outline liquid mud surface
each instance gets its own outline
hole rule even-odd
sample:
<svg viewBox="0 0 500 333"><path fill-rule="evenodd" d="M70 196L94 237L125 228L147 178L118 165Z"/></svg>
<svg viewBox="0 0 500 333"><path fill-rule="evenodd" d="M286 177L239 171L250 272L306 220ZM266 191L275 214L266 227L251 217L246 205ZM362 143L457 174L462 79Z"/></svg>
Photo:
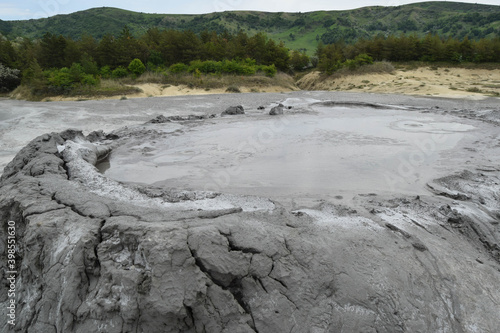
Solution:
<svg viewBox="0 0 500 333"><path fill-rule="evenodd" d="M272 117L267 114L273 103L264 110L247 109L245 115L203 120L144 125L131 131L135 133L114 148L110 157L97 166L106 176L119 181L150 184L158 186L272 197L323 197L367 193L394 192L408 194L420 194L426 191L426 182L457 171L474 162L495 163L497 147L486 143L495 131L494 126L477 121L403 107L383 105L376 108L360 105L338 106L312 99L290 98L284 100L283 105L292 107L280 116ZM483 139L485 143L483 151L471 151L470 147Z"/></svg>

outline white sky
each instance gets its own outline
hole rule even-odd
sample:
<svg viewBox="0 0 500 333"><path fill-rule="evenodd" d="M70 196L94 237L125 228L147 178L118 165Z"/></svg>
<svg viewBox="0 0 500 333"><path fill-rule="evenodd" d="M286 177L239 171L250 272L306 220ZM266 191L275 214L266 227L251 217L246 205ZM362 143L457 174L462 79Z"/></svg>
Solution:
<svg viewBox="0 0 500 333"><path fill-rule="evenodd" d="M23 0L0 0L0 20L16 20L33 19L61 14L65 14L95 7L115 7L135 11L149 13L178 14L196 14L234 10L253 10L275 12L306 12L320 10L340 10L379 5L384 6L394 6L417 2L409 0L359 0L355 1L309 0L231 0L158 0L150 1L124 0L92 1L72 0L37 0L33 1ZM461 0L463 2L500 5L500 0Z"/></svg>

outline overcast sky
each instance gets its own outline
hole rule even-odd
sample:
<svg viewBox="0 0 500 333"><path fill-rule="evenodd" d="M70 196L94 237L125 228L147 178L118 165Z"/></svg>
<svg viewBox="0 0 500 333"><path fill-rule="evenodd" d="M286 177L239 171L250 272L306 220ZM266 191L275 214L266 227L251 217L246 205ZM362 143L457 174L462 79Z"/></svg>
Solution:
<svg viewBox="0 0 500 333"><path fill-rule="evenodd" d="M204 0L156 0L150 1L124 0L92 1L72 0L36 0L32 1L20 0L0 0L0 20L22 20L52 16L58 14L64 14L96 7L115 7L134 11L150 13L187 14L197 14L231 10L252 10L276 12L304 12L320 10L337 10L350 9L376 5L387 6L396 6L420 1L402 0L359 0L355 1L309 0ZM500 5L500 0L461 0L463 2Z"/></svg>

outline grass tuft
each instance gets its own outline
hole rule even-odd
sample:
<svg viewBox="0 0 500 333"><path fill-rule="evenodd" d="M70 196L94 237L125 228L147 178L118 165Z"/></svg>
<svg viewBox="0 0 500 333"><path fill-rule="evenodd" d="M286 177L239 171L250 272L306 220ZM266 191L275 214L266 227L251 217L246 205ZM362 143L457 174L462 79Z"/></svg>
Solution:
<svg viewBox="0 0 500 333"><path fill-rule="evenodd" d="M232 85L233 86L229 86L226 90L226 92L235 93L241 93L240 89L239 88L239 87Z"/></svg>
<svg viewBox="0 0 500 333"><path fill-rule="evenodd" d="M472 87L465 90L468 92L477 93L482 93L482 92L479 88L475 87Z"/></svg>

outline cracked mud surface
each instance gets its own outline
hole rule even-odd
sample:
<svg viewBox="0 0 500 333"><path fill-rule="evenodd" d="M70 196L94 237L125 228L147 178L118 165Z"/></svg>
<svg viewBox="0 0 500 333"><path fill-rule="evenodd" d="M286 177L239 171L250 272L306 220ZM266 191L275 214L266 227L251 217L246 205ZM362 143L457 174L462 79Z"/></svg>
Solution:
<svg viewBox="0 0 500 333"><path fill-rule="evenodd" d="M498 332L500 264L499 230L500 214L500 170L492 153L498 152L499 132L483 130L475 143L466 141L460 148L476 157L455 172L430 180L418 195L387 191L364 193L333 193L328 197L267 198L255 195L180 189L165 186L123 183L99 173L93 165L122 144L126 137L148 137L142 125L118 130L109 135L97 132L87 136L76 130L41 135L23 148L5 169L0 183L1 261L5 261L5 221L16 220L19 247L17 297L17 332L388 332ZM373 103L408 107L471 124L482 129L498 129L498 111L487 101L463 108L465 101L439 100L369 95ZM6 284L0 286L0 305L6 307ZM180 124L170 121L171 130L161 134L170 136ZM357 102L368 95L353 95L345 102ZM5 324L0 330L8 332L10 328Z"/></svg>

